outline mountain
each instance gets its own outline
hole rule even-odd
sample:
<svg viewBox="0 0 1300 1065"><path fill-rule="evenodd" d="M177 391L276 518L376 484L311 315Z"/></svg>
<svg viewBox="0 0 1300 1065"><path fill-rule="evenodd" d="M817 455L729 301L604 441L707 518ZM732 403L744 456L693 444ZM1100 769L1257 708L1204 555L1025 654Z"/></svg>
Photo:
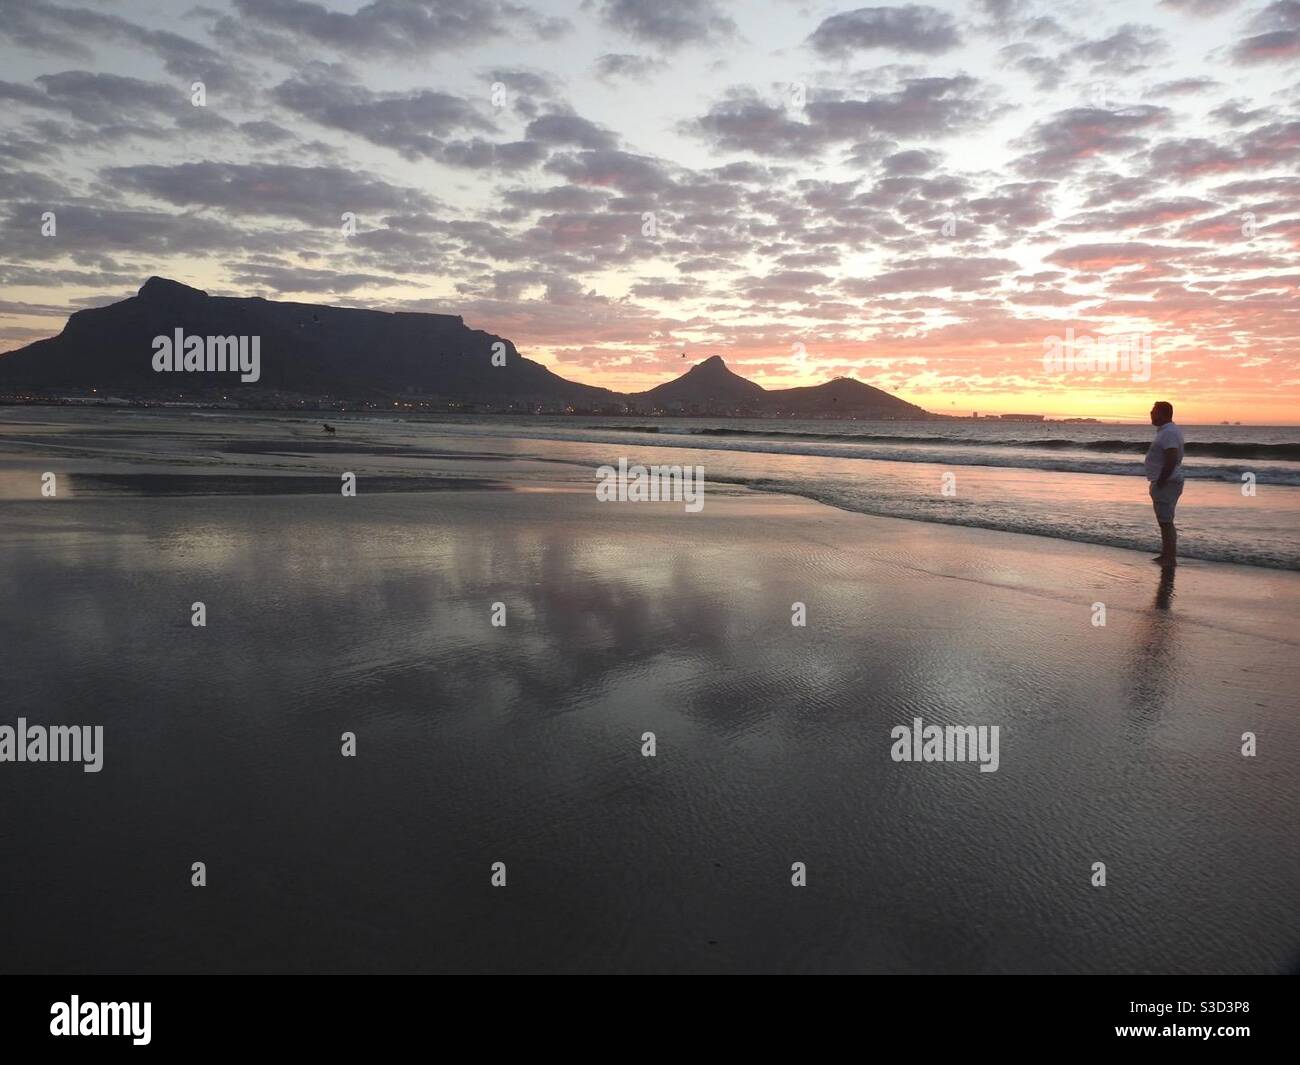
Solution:
<svg viewBox="0 0 1300 1065"><path fill-rule="evenodd" d="M767 393L761 386L732 372L721 357L715 355L692 367L680 377L642 393L633 394L628 398L641 407L666 408L676 405L717 406L729 408L756 406Z"/></svg>
<svg viewBox="0 0 1300 1065"><path fill-rule="evenodd" d="M894 419L925 419L933 417L928 411L877 388L849 378L840 378L819 385L769 390L731 371L720 356L712 356L673 380L648 391L628 396L628 402L642 409L681 410L705 413L712 409L778 416L834 416Z"/></svg>
<svg viewBox="0 0 1300 1065"><path fill-rule="evenodd" d="M151 276L134 297L105 307L74 312L59 335L0 356L0 388L18 387L90 389L147 396L220 392L237 399L261 391L358 399L415 393L465 401L601 405L622 399L611 391L565 380L539 364L520 355L511 341L466 326L460 316L342 308L250 298L218 297L171 280ZM241 336L260 338L260 378L245 384L232 372L179 373L154 370L154 337L173 337L178 328L187 336L212 337ZM493 365L493 352L503 357L504 365Z"/></svg>
<svg viewBox="0 0 1300 1065"><path fill-rule="evenodd" d="M509 340L466 326L461 316L345 308L237 297L216 297L173 280L151 276L134 297L107 306L74 312L59 335L0 356L0 392L98 390L100 394L148 399L216 400L257 405L285 404L286 396L383 406L397 397L414 395L425 409L476 407L500 410L576 408L582 410L865 417L903 419L936 417L884 391L845 377L811 387L769 390L731 371L720 356L709 357L676 379L631 396L566 380L520 354ZM183 355L185 339L201 338L200 360L224 351L226 339L245 338L249 352L256 337L259 372L242 382L238 371L205 367L203 373L154 368L164 338Z"/></svg>
<svg viewBox="0 0 1300 1065"><path fill-rule="evenodd" d="M839 378L819 385L765 391L763 409L774 414L814 415L854 415L867 418L903 419L922 419L933 417L928 412L889 393L850 378Z"/></svg>

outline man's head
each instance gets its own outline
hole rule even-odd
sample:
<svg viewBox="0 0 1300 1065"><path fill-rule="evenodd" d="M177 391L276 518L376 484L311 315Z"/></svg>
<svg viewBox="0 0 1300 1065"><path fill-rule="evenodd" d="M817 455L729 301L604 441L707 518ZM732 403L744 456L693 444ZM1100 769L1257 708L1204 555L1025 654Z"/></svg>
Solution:
<svg viewBox="0 0 1300 1065"><path fill-rule="evenodd" d="M1173 408L1172 404L1166 401L1158 401L1153 404L1150 414L1151 423L1156 426L1160 426L1168 423L1173 420Z"/></svg>

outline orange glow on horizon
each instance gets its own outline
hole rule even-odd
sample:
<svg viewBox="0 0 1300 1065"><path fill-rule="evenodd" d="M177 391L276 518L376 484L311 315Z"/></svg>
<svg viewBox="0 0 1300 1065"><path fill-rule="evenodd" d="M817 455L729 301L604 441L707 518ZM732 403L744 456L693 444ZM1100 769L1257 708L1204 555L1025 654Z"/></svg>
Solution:
<svg viewBox="0 0 1300 1065"><path fill-rule="evenodd" d="M992 387L976 392L957 382L951 387L900 388L885 380L891 373L856 372L839 367L823 373L813 371L803 376L754 373L739 357L711 348L707 354L721 354L730 369L770 390L822 384L837 377L850 377L886 391L933 414L962 417L1010 414L1041 414L1050 419L1091 418L1099 421L1146 424L1151 403L1163 399L1174 403L1177 421L1184 424L1216 425L1225 421L1253 425L1300 426L1300 408L1292 397L1243 387L1231 390L1213 388L1188 382L1163 387L1158 381L1101 380L1093 387L1028 388L1018 389ZM666 367L662 373L640 370L596 369L533 352L528 355L558 374L576 382L626 393L643 392L681 376L708 355Z"/></svg>

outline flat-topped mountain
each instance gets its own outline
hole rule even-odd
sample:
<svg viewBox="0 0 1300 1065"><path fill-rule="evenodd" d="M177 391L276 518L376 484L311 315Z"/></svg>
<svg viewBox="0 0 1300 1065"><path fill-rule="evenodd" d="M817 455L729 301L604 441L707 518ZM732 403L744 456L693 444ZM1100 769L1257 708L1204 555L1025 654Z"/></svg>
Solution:
<svg viewBox="0 0 1300 1065"><path fill-rule="evenodd" d="M172 280L152 276L133 297L107 306L74 312L59 335L0 356L0 392L96 391L101 395L154 399L217 400L274 404L289 396L384 406L397 397L422 397L430 409L555 410L570 408L614 413L618 411L908 418L935 416L880 389L846 378L811 387L770 390L731 371L720 356L709 357L677 378L644 392L628 395L567 380L518 353L512 341L466 326L461 316L348 308L213 295ZM254 347L258 355L256 372L242 375L224 360Z"/></svg>
<svg viewBox="0 0 1300 1065"><path fill-rule="evenodd" d="M0 356L0 387L89 388L143 395L223 391L238 399L254 390L360 399L413 393L481 402L504 401L601 404L618 399L616 393L566 380L519 354L512 341L467 327L460 316L343 308L251 298L217 297L171 280L153 277L133 297L109 306L75 312L59 335ZM240 383L237 374L157 372L154 367L155 337L173 337L178 329L186 337L259 337L260 375L254 383Z"/></svg>

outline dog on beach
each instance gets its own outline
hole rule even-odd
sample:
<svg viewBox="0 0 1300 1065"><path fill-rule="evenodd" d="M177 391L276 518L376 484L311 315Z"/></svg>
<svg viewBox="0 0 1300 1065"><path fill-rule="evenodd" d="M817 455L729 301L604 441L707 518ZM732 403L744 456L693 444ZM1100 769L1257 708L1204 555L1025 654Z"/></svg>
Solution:
<svg viewBox="0 0 1300 1065"><path fill-rule="evenodd" d="M336 433L336 428L332 426L327 423L322 423L323 431L328 434L333 435Z"/></svg>

